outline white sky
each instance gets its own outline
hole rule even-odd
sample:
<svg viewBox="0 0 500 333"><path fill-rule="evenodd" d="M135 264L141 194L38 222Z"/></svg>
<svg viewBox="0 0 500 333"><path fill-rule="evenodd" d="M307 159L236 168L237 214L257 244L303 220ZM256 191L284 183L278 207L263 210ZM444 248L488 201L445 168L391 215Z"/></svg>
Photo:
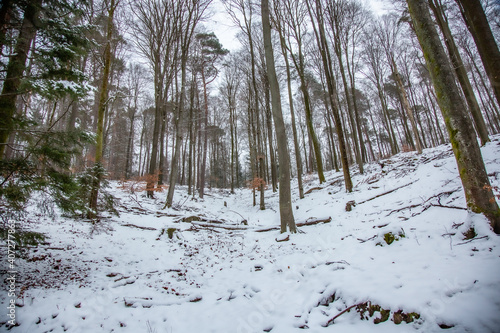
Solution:
<svg viewBox="0 0 500 333"><path fill-rule="evenodd" d="M231 51L235 51L240 48L241 45L235 36L239 32L239 28L234 26L234 24L229 16L225 11L225 9L220 0L214 0L212 6L212 10L214 14L205 24L207 29L214 32L223 46L225 48ZM376 15L380 15L388 10L387 5L382 2L385 0L364 0L364 2L368 4Z"/></svg>

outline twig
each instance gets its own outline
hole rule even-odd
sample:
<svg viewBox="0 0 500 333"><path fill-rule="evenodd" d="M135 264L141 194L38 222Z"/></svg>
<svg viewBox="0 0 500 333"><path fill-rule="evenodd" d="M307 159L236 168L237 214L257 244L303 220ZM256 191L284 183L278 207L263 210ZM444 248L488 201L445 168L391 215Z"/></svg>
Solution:
<svg viewBox="0 0 500 333"><path fill-rule="evenodd" d="M248 220L246 219L239 213L233 210L228 210L229 212L233 212L237 214L245 221Z"/></svg>
<svg viewBox="0 0 500 333"><path fill-rule="evenodd" d="M343 260L339 261L326 262L325 265L329 265L337 263L338 264L345 264L350 265L347 261Z"/></svg>
<svg viewBox="0 0 500 333"><path fill-rule="evenodd" d="M447 208L451 209L466 210L467 210L467 208L454 206L448 206L440 204L430 204L430 206L435 207Z"/></svg>
<svg viewBox="0 0 500 333"><path fill-rule="evenodd" d="M327 327L333 323L335 319L336 319L345 313L351 310L352 308L366 304L366 302L362 302L351 306L342 311L329 320L328 321L324 326L325 327Z"/></svg>
<svg viewBox="0 0 500 333"><path fill-rule="evenodd" d="M138 200L131 195L129 197L135 201L140 207L140 208L144 208L143 207Z"/></svg>
<svg viewBox="0 0 500 333"><path fill-rule="evenodd" d="M464 242L456 244L457 245L461 245L472 242L473 241L481 239L488 238L487 234L486 236L479 237L477 238L473 238Z"/></svg>
<svg viewBox="0 0 500 333"><path fill-rule="evenodd" d="M363 243L376 238L377 236L378 235L374 235L374 236L369 238L365 240L358 238L356 239L359 241L362 243Z"/></svg>
<svg viewBox="0 0 500 333"><path fill-rule="evenodd" d="M394 210L390 211L386 216L387 217L393 213L395 213L399 212L403 210L415 208L422 206L422 204L416 204L412 205L404 207Z"/></svg>
<svg viewBox="0 0 500 333"><path fill-rule="evenodd" d="M417 181L414 181L402 186L385 192L368 199L365 200L358 203L356 204L362 204L380 197L394 192L402 188L406 187L415 183Z"/></svg>

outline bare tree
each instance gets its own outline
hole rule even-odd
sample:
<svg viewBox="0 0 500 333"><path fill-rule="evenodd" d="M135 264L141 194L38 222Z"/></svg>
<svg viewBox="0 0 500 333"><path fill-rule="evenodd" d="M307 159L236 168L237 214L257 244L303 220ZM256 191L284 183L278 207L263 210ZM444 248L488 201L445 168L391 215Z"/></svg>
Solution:
<svg viewBox="0 0 500 333"><path fill-rule="evenodd" d="M313 29L321 55L328 94L328 98L333 115L337 136L339 143L339 148L341 157L341 161L344 177L345 187L348 192L352 192L353 185L350 174L346 143L339 108L337 96L337 88L336 83L334 80L332 59L331 56L330 47L326 38L324 13L322 4L320 0L315 0L313 7L312 0L306 0L306 2L310 17L313 23Z"/></svg>
<svg viewBox="0 0 500 333"><path fill-rule="evenodd" d="M212 0L194 0L179 2L178 5L182 5L181 12L181 17L179 29L182 32L180 36L180 69L181 73L180 92L179 90L177 105L174 111L173 117L175 134L175 143L173 155L171 161L171 165L169 177L169 186L166 200L165 207L171 207L173 202L173 198L178 177L179 166L183 137L183 116L185 99L187 66L190 49L197 26L204 16L206 11Z"/></svg>
<svg viewBox="0 0 500 333"><path fill-rule="evenodd" d="M107 5L107 26L105 47L103 57L104 61L104 65L102 78L102 82L99 93L98 115L97 120L96 146L94 162L97 167L101 166L103 156L104 128L104 118L106 109L108 102L108 89L111 66L112 55L111 46L113 34L114 15L120 0L111 0ZM97 170L96 170L90 196L90 208L88 218L95 218L97 215L97 209L99 190L102 174Z"/></svg>
<svg viewBox="0 0 500 333"><path fill-rule="evenodd" d="M135 21L132 26L136 46L141 54L146 57L154 76L155 121L153 131L152 149L150 157L148 176L147 193L148 197L153 197L155 175L164 170L159 170L158 161L161 127L165 117L168 94L177 71L177 63L182 13L183 9L181 5L185 1L167 0L146 0L132 3L132 10L135 14Z"/></svg>
<svg viewBox="0 0 500 333"><path fill-rule="evenodd" d="M298 0L288 0L282 2L282 15L284 34L286 40L285 44L289 55L292 60L300 81L300 88L303 98L308 136L313 148L317 171L320 183L326 182L323 170L323 164L320 143L313 125L313 113L309 82L306 74L306 62L304 50L305 42L305 36L307 32L307 27L308 23L306 19L308 14L306 4Z"/></svg>
<svg viewBox="0 0 500 333"><path fill-rule="evenodd" d="M275 68L273 49L271 39L271 29L269 4L268 0L261 0L262 19L263 33L265 50L266 62L272 98L272 111L277 138L279 165L279 193L281 228L282 233L286 232L288 227L291 233L296 233L296 229L291 202L290 181L290 165L286 134L281 107L281 101L280 90Z"/></svg>

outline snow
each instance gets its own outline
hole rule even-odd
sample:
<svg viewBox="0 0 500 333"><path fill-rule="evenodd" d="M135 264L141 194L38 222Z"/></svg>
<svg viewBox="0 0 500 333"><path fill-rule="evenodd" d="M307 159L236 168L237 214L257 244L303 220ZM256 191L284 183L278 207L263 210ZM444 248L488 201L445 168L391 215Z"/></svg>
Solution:
<svg viewBox="0 0 500 333"><path fill-rule="evenodd" d="M109 217L96 227L87 222L60 217L54 220L38 217L36 206L30 212L30 228L47 234L49 244L30 250L27 259L17 258L20 283L27 287L17 302L16 320L19 324L11 332L301 332L305 330L312 332L441 332L440 325L452 326L446 332L499 332L500 326L500 238L491 231L485 217L466 212L463 191L450 145L424 150L424 154L404 153L367 166L363 176L353 168L354 192L345 194L341 173L328 172L326 184L319 185L316 177L308 176L305 190L320 186L300 201L293 181L293 205L296 223L331 217L331 222L300 227L297 234L280 235L279 231L255 232L260 229L279 226L278 194L266 191L266 211L252 206L251 190L243 189L232 195L226 190L211 190L204 199L191 199L183 187L176 189L175 208L162 210L164 193L157 193L155 200L147 199L143 193L131 193L114 182L113 194L120 199L120 217ZM500 136L482 149L492 186L500 186ZM375 325L373 319L382 317L380 311L362 320L355 308L337 317L330 326L324 327L328 321L349 307L367 302L391 311L389 320ZM404 313L418 312L421 318L409 323L394 324L393 317L400 310ZM473 225L477 236L467 241L463 234ZM181 218L202 215L203 221L181 222ZM5 310L8 300L6 293L1 293L1 308ZM347 201L356 201L351 212L345 210ZM390 245L384 239L389 232L396 238ZM168 236L168 228L176 228L172 240ZM0 319L4 326L8 318L3 315Z"/></svg>

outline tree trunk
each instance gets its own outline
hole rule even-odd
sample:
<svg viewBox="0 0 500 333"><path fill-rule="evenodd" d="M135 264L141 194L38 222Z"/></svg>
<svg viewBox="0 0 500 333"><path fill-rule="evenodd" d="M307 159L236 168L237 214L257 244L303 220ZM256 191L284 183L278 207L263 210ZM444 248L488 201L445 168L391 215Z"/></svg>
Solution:
<svg viewBox="0 0 500 333"><path fill-rule="evenodd" d="M472 124L455 81L453 70L444 50L430 14L429 4L425 1L415 0L407 0L408 5L414 28L423 51L435 90L438 97L438 102L445 121L463 185L468 208L477 213L483 213L489 220L495 232L500 235L500 210L495 200Z"/></svg>
<svg viewBox="0 0 500 333"><path fill-rule="evenodd" d="M391 65L395 79L401 99L404 108L409 118L413 133L415 143L415 147L418 154L422 154L422 146L420 140L417 124L414 114L409 102L407 94L400 75L393 55L391 53L390 57Z"/></svg>
<svg viewBox="0 0 500 333"><path fill-rule="evenodd" d="M132 155L133 148L134 126L135 115L130 118L130 126L127 143L126 157L125 168L124 178L127 180L129 179L131 175L132 159L133 153Z"/></svg>
<svg viewBox="0 0 500 333"><path fill-rule="evenodd" d="M480 0L456 0L456 1L460 8L464 19L468 28L474 39L487 74L499 105L500 105L500 51L496 43L495 38L491 30Z"/></svg>
<svg viewBox="0 0 500 333"><path fill-rule="evenodd" d="M266 84L264 85L266 90L265 95L266 104L265 107L266 122L267 130L268 141L271 172L271 176L272 188L273 192L277 192L277 170L275 158L275 152L273 143L272 122L272 114L270 103L269 79L265 77Z"/></svg>
<svg viewBox="0 0 500 333"><path fill-rule="evenodd" d="M165 156L164 152L165 146L165 138L167 122L167 114L165 106L162 108L161 121L161 126L159 138L159 147L158 151L159 155L158 174L158 180L157 184L159 189L164 183L164 176ZM164 99L167 100L167 98Z"/></svg>
<svg viewBox="0 0 500 333"><path fill-rule="evenodd" d="M201 160L201 165L199 170L200 174L199 195L200 198L203 198L204 194L205 183L206 167L206 162L208 146L208 135L207 131L208 127L208 102L207 89L207 85L205 77L204 69L202 67L201 73L203 89L204 103L204 110L203 121L204 125L203 138L203 148Z"/></svg>
<svg viewBox="0 0 500 333"><path fill-rule="evenodd" d="M113 34L113 25L114 13L116 9L116 5L115 0L110 0L107 22L107 30L106 43L104 53L104 65L101 89L100 88L99 99L98 113L96 138L95 165L100 166L102 163L104 135L104 120L107 104L109 79L111 68L111 60L112 56L111 51L111 45ZM97 172L93 181L90 199L90 209L88 218L96 218L97 214L98 193L99 193L101 178L101 173Z"/></svg>
<svg viewBox="0 0 500 333"><path fill-rule="evenodd" d="M352 192L353 185L350 174L347 152L346 141L344 136L344 132L339 111L338 103L336 99L337 91L333 77L331 58L329 49L325 34L324 27L323 13L320 1L316 0L316 8L317 28L314 26L314 30L322 58L326 82L328 89L328 97L330 102L335 124L339 146L341 160L344 177L345 187L348 192ZM314 15L313 15L310 7L309 0L306 1L310 14L312 20Z"/></svg>
<svg viewBox="0 0 500 333"><path fill-rule="evenodd" d="M436 18L439 28L443 34L445 43L456 74L469 108L475 127L477 133L480 139L482 145L490 141L486 125L478 103L466 71L458 49L456 45L441 4L434 0L429 0L430 6Z"/></svg>
<svg viewBox="0 0 500 333"><path fill-rule="evenodd" d="M304 198L304 193L302 177L303 172L302 161L299 144L296 123L294 107L292 88L291 83L291 79L290 66L285 44L284 37L280 36L282 52L284 57L287 77L287 87L288 91L289 103L291 118L291 123L293 135L294 143L294 148L296 161L297 171L297 175L299 194L299 198L302 199Z"/></svg>
<svg viewBox="0 0 500 333"><path fill-rule="evenodd" d="M272 110L277 139L279 166L279 198L281 229L281 233L286 232L288 227L291 233L295 233L296 229L291 202L290 177L290 164L287 143L287 139L281 106L281 101L279 85L275 69L275 65L271 37L271 31L269 5L268 0L261 0L262 10L262 22L266 62L272 99Z"/></svg>
<svg viewBox="0 0 500 333"><path fill-rule="evenodd" d="M358 164L361 175L364 173L363 164L359 142L358 135L362 135L358 131L354 117L353 103L354 95L351 100L351 95L349 91L349 87L345 73L344 62L342 55L339 26L336 27L335 42L334 49L337 56L339 68L344 88L344 94L345 94L348 113L348 118L351 125L351 129L352 133L355 158L357 164Z"/></svg>
<svg viewBox="0 0 500 333"><path fill-rule="evenodd" d="M181 87L178 100L178 104L174 113L175 146L171 162L171 165L169 177L169 185L165 207L171 207L173 202L173 198L177 181L179 169L179 164L183 139L182 124L183 111L186 80L187 64L187 49L183 53L181 61Z"/></svg>
<svg viewBox="0 0 500 333"><path fill-rule="evenodd" d="M3 48L6 42L6 34L10 25L9 23L12 13L12 9L14 1L12 0L3 0L0 9L0 54L4 55L3 54Z"/></svg>
<svg viewBox="0 0 500 333"><path fill-rule="evenodd" d="M0 96L0 159L3 159L4 154L8 141L10 135L14 127L14 122L13 118L16 112L16 102L23 75L26 68L26 63L32 42L36 34L37 28L34 24L38 18L42 3L40 0L28 1L24 13L24 17L15 48L13 56L11 57L7 66L6 75L3 84L2 92Z"/></svg>

